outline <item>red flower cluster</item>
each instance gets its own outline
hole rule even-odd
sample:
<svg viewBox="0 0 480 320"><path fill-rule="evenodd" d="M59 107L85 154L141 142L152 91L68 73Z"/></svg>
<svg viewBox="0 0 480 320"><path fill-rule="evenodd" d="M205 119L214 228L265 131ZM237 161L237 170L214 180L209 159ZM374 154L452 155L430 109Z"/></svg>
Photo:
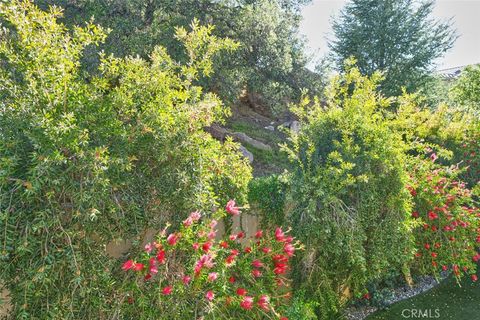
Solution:
<svg viewBox="0 0 480 320"><path fill-rule="evenodd" d="M137 262L133 260L126 261L121 268L125 271L135 271L143 276L142 281L147 281L152 284L156 282L160 283L159 292L165 296L175 296L177 292L185 292L183 288L187 285L193 296L198 297L198 289L203 291L204 303L210 304L215 303L230 307L236 306L248 311L271 313L271 317L279 314L285 306L285 297L291 296L288 291L289 281L285 276L290 267L289 261L298 248L298 243L281 228L277 228L271 236L260 229L255 233L248 246L239 242L247 236L241 231L230 235L225 239L216 239L217 219L202 219L202 215L197 211L191 213L182 223L180 229L165 236L166 232L162 233L155 242L149 243L145 246L145 252ZM233 215L241 214L233 199L226 204L225 213Z"/></svg>

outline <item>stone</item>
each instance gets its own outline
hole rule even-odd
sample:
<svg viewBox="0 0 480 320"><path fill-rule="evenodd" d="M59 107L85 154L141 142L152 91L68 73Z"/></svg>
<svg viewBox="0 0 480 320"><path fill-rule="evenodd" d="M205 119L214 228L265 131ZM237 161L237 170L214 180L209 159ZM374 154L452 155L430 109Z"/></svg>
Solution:
<svg viewBox="0 0 480 320"><path fill-rule="evenodd" d="M242 132L234 132L233 135L234 139L244 144L248 144L258 149L266 151L271 151L272 147L264 143L254 139Z"/></svg>
<svg viewBox="0 0 480 320"><path fill-rule="evenodd" d="M226 129L217 124L213 124L209 127L207 127L206 126L205 131L209 132L212 136L214 138L220 141L224 141L227 136L229 133L230 132Z"/></svg>
<svg viewBox="0 0 480 320"><path fill-rule="evenodd" d="M276 129L274 127L270 125L271 126L266 126L265 129L270 131L274 131Z"/></svg>
<svg viewBox="0 0 480 320"><path fill-rule="evenodd" d="M239 149L243 156L249 160L249 163L252 163L254 159L254 158L253 154L249 151L243 146L241 145Z"/></svg>
<svg viewBox="0 0 480 320"><path fill-rule="evenodd" d="M298 133L300 131L301 125L299 121L298 121L295 120L291 122L290 126L290 130L295 133Z"/></svg>

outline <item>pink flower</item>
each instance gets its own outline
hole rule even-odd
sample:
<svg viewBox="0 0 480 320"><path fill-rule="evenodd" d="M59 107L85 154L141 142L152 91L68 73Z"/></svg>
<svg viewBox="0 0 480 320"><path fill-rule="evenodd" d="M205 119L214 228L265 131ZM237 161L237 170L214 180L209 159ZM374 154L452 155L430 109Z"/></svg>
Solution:
<svg viewBox="0 0 480 320"><path fill-rule="evenodd" d="M201 213L199 211L195 211L191 213L189 217L194 221L196 222L197 221L201 218Z"/></svg>
<svg viewBox="0 0 480 320"><path fill-rule="evenodd" d="M177 243L178 239L178 235L174 233L170 234L167 238L167 241L169 245L173 246Z"/></svg>
<svg viewBox="0 0 480 320"><path fill-rule="evenodd" d="M193 223L193 219L190 217L189 217L183 221L183 225L186 227L188 227L192 225Z"/></svg>
<svg viewBox="0 0 480 320"><path fill-rule="evenodd" d="M271 248L267 247L263 247L262 250L263 253L267 254L271 252L273 250Z"/></svg>
<svg viewBox="0 0 480 320"><path fill-rule="evenodd" d="M240 210L239 207L236 207L236 204L234 200L229 200L231 201L228 201L226 206L225 209L227 212L228 213L234 216L238 215L240 214Z"/></svg>
<svg viewBox="0 0 480 320"><path fill-rule="evenodd" d="M263 234L263 231L262 230L258 230L255 234L255 238L259 239L262 238Z"/></svg>
<svg viewBox="0 0 480 320"><path fill-rule="evenodd" d="M144 248L147 253L150 254L154 247L155 246L151 243L147 243Z"/></svg>
<svg viewBox="0 0 480 320"><path fill-rule="evenodd" d="M262 276L262 274L260 270L256 269L254 269L253 271L252 269L252 273L251 271L253 277L256 278L258 278Z"/></svg>
<svg viewBox="0 0 480 320"><path fill-rule="evenodd" d="M266 311L270 310L269 309L268 307L269 303L269 297L266 295L261 295L257 303L260 308Z"/></svg>
<svg viewBox="0 0 480 320"><path fill-rule="evenodd" d="M213 291L209 290L210 291L207 291L205 296L208 301L213 301L214 297L214 295Z"/></svg>
<svg viewBox="0 0 480 320"><path fill-rule="evenodd" d="M232 242L233 241L237 239L237 235L236 235L233 234L229 236L229 238Z"/></svg>
<svg viewBox="0 0 480 320"><path fill-rule="evenodd" d="M275 237L277 241L281 241L280 242L285 240L285 236L282 230L278 227L277 229L276 227L275 233Z"/></svg>
<svg viewBox="0 0 480 320"><path fill-rule="evenodd" d="M436 162L434 161L438 159L438 158L436 154L437 153L432 153L430 156L430 160L431 158L432 162Z"/></svg>
<svg viewBox="0 0 480 320"><path fill-rule="evenodd" d="M125 271L129 270L133 268L135 264L133 261L134 260L129 260L125 262L122 266L122 270Z"/></svg>
<svg viewBox="0 0 480 320"><path fill-rule="evenodd" d="M162 290L162 294L165 295L170 295L172 291L172 286L166 286L168 287L164 287Z"/></svg>
<svg viewBox="0 0 480 320"><path fill-rule="evenodd" d="M240 305L243 309L248 310L252 309L253 305L253 297L247 296L245 296L240 304Z"/></svg>
<svg viewBox="0 0 480 320"><path fill-rule="evenodd" d="M251 253L252 252L252 248L250 247L246 247L244 250L245 253Z"/></svg>
<svg viewBox="0 0 480 320"><path fill-rule="evenodd" d="M152 274L154 274L158 273L158 269L156 263L155 258L150 258L149 263L149 272Z"/></svg>
<svg viewBox="0 0 480 320"><path fill-rule="evenodd" d="M184 277L183 275L182 282L186 285L188 285L190 283L191 279L191 277L187 275L185 275Z"/></svg>
<svg viewBox="0 0 480 320"><path fill-rule="evenodd" d="M213 229L217 226L218 223L217 220L213 219L210 223L210 228Z"/></svg>
<svg viewBox="0 0 480 320"><path fill-rule="evenodd" d="M193 243L192 246L194 250L198 250L200 246L199 243Z"/></svg>
<svg viewBox="0 0 480 320"><path fill-rule="evenodd" d="M216 231L213 230L209 232L207 236L209 240L210 239L211 240L215 238L216 236Z"/></svg>
<svg viewBox="0 0 480 320"><path fill-rule="evenodd" d="M475 275L471 275L471 278L473 282L476 282L478 279L477 275L473 274Z"/></svg>
<svg viewBox="0 0 480 320"><path fill-rule="evenodd" d="M294 254L295 248L292 244L288 243L286 243L284 247L284 252L290 257L292 257Z"/></svg>
<svg viewBox="0 0 480 320"><path fill-rule="evenodd" d="M208 276L208 280L212 282L216 280L218 276L219 275L215 272L211 272L213 273L209 273Z"/></svg>
<svg viewBox="0 0 480 320"><path fill-rule="evenodd" d="M255 260L252 262L252 266L256 268L260 268L263 267L263 263L259 260Z"/></svg>

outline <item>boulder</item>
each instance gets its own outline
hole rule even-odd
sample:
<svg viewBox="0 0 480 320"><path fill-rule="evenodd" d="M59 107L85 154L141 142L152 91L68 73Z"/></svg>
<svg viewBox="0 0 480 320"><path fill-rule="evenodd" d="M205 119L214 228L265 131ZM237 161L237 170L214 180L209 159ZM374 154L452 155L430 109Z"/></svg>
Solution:
<svg viewBox="0 0 480 320"><path fill-rule="evenodd" d="M242 132L237 132L233 133L233 138L237 141L242 143L243 144L248 144L258 149L266 151L271 151L272 147L264 143L254 139Z"/></svg>
<svg viewBox="0 0 480 320"><path fill-rule="evenodd" d="M227 136L229 132L228 130L224 128L219 125L214 123L210 127L206 127L205 130L205 131L209 132L212 136L214 138L220 141L224 141Z"/></svg>
<svg viewBox="0 0 480 320"><path fill-rule="evenodd" d="M239 149L240 151L243 155L243 156L249 160L249 163L252 163L254 159L254 158L253 154L249 151L243 146L241 145Z"/></svg>
<svg viewBox="0 0 480 320"><path fill-rule="evenodd" d="M301 125L299 121L298 121L295 120L291 122L290 126L290 130L295 133L298 133L300 131Z"/></svg>

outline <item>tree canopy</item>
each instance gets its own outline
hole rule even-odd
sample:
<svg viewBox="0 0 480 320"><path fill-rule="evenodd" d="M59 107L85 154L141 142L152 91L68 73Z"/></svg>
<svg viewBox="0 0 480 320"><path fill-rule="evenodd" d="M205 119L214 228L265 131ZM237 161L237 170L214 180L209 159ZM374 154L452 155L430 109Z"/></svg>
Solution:
<svg viewBox="0 0 480 320"><path fill-rule="evenodd" d="M358 67L363 74L370 75L379 70L385 72L385 78L380 87L386 95L399 95L403 86L410 92L419 90L429 81L431 72L436 59L442 56L446 51L452 47L456 39L456 34L450 21L439 21L431 17L434 6L433 0L419 2L414 0L351 0L342 10L338 19L334 19L333 26L335 39L329 41L329 46L341 70L344 66L343 61L352 56L356 58Z"/></svg>

